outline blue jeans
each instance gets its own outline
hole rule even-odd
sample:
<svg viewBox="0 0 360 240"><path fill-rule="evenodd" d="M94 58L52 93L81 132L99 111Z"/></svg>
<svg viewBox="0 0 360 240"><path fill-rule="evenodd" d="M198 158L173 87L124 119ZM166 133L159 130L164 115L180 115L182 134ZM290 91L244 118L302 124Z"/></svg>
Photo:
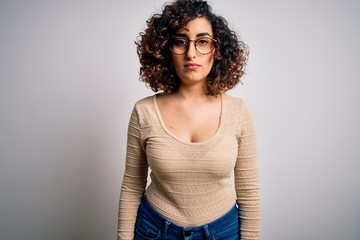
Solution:
<svg viewBox="0 0 360 240"><path fill-rule="evenodd" d="M176 225L159 214L149 203L145 196L144 196L139 207L135 227L134 240L175 240L179 239L190 240L216 240L220 239L227 240L236 240L240 239L239 227L240 223L238 215L238 209L236 205L233 206L231 210L221 217L207 224L194 227L185 227Z"/></svg>

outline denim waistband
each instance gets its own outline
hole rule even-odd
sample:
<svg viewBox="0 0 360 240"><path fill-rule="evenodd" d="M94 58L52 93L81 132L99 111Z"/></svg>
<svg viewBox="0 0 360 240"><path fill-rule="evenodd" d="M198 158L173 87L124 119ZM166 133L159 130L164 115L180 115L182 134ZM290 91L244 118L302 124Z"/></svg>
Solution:
<svg viewBox="0 0 360 240"><path fill-rule="evenodd" d="M225 220L232 216L238 216L238 209L236 205L236 204L226 213L222 216L209 223L203 224L205 225L195 226L180 226L172 222L164 217L153 208L150 204L146 197L147 196L143 196L141 204L140 207L143 207L145 210L150 212L152 216L153 220L154 220L160 225L157 227L164 227L162 226L170 227L175 230L182 232L190 230L193 231L203 231L207 232L208 230L215 231L217 230L215 229L220 229L224 228L227 224Z"/></svg>

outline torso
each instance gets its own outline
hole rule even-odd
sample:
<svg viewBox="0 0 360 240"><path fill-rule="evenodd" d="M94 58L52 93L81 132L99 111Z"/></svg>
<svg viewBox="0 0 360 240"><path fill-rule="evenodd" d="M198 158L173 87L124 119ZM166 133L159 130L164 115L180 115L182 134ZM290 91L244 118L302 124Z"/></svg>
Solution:
<svg viewBox="0 0 360 240"><path fill-rule="evenodd" d="M135 127L131 136L138 136L145 154L144 158L149 167L151 180L145 190L147 198L153 207L166 218L180 226L197 226L205 224L221 216L234 206L236 198L231 176L234 172L239 151L239 136L242 125L241 119L242 111L242 102L227 95L223 94L219 97L200 103L193 98L190 105L185 101L178 102L173 99L152 96L142 100L136 104L133 124L138 119L140 125ZM176 131L181 123L184 131ZM135 152L143 152L138 148L134 148ZM170 128L174 122L176 124L175 128ZM221 113L221 122L219 119Z"/></svg>
<svg viewBox="0 0 360 240"><path fill-rule="evenodd" d="M156 102L158 108L163 122L168 131L178 138L186 142L202 142L207 140L214 136L220 124L222 107L222 100L220 95L216 97L212 96L208 96L199 100L180 100L173 95L157 95Z"/></svg>

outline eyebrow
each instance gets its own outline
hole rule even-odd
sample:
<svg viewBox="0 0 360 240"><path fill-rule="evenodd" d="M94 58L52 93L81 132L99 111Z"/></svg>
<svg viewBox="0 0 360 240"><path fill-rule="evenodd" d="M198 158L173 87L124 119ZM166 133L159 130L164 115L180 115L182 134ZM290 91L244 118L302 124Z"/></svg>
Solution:
<svg viewBox="0 0 360 240"><path fill-rule="evenodd" d="M201 32L203 33L199 33L195 36L197 37L208 36L212 37L211 36L210 34L206 32ZM187 34L179 33L174 35L176 36L188 38Z"/></svg>

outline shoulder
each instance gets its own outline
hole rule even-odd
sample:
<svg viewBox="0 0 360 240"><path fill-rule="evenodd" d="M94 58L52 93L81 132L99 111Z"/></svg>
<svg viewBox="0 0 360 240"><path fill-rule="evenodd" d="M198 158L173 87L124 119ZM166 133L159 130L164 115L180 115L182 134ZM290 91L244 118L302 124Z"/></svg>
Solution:
<svg viewBox="0 0 360 240"><path fill-rule="evenodd" d="M151 96L147 96L136 101L134 105L135 107L136 108L141 107L145 107L153 104L153 101L154 95L149 95Z"/></svg>
<svg viewBox="0 0 360 240"><path fill-rule="evenodd" d="M251 119L252 117L252 113L246 101L242 98L237 97L228 95L229 94L223 94L224 106L226 110L226 114L230 119L243 121L245 119Z"/></svg>
<svg viewBox="0 0 360 240"><path fill-rule="evenodd" d="M154 105L155 95L149 95L151 96L147 96L136 101L133 108L133 114L135 114L139 119L140 123L142 123L148 119L155 119L157 114L156 115L155 103Z"/></svg>
<svg viewBox="0 0 360 240"><path fill-rule="evenodd" d="M155 95L151 95L144 97L145 98L138 99L135 103L133 107L133 111L141 115L141 113L150 111L154 109L154 101Z"/></svg>
<svg viewBox="0 0 360 240"><path fill-rule="evenodd" d="M253 118L252 113L248 105L244 99L227 95L224 95L224 103L225 113L224 113L227 124L229 128L233 129L237 133L241 132L245 130L253 129L254 122Z"/></svg>
<svg viewBox="0 0 360 240"><path fill-rule="evenodd" d="M227 108L233 109L237 111L242 110L248 107L246 101L242 98L237 97L229 95L224 93L223 96L224 103Z"/></svg>

